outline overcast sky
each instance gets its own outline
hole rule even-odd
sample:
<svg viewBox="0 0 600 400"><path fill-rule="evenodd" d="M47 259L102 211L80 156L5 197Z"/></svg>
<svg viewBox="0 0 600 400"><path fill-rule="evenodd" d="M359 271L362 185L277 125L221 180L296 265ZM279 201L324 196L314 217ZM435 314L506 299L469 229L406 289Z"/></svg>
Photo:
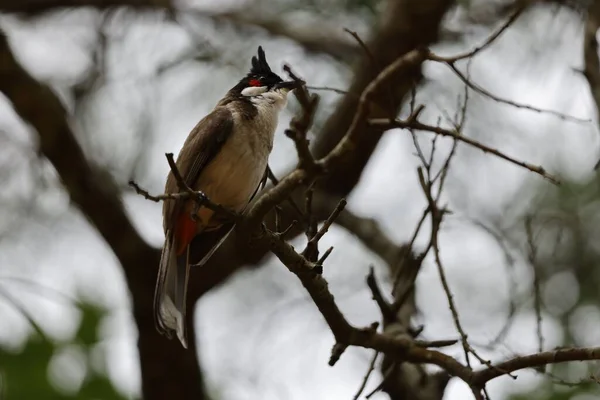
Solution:
<svg viewBox="0 0 600 400"><path fill-rule="evenodd" d="M73 122L90 157L109 168L122 184L132 177L155 193L161 191L168 168L163 153L178 152L189 130L245 72L258 44L262 45L273 68L279 71L284 62L290 63L312 85L344 88L351 76L349 68L328 58L311 55L292 42L258 33L244 36L203 21L193 42L182 28L149 17L127 25L118 19L110 28L107 81L84 106L83 117ZM79 313L68 301L36 292L2 277L22 277L73 297L80 297L107 306L111 312L102 325L103 341L98 344L98 357L107 356L108 373L122 393L138 394L140 382L135 331L122 272L109 248L68 200L48 163L35 159L35 138L15 116L5 99L0 100L0 171L8 189L1 198L0 283L15 291L52 338L68 341L79 323ZM351 347L333 369L326 365L334 338L296 278L270 256L263 267L241 272L200 300L196 317L200 357L210 387L227 399L349 399L356 391L366 370L371 353ZM582 67L580 20L575 15L537 10L526 15L471 66L472 78L497 96L591 120L588 124L567 122L552 116L518 109L471 94L465 134L571 180L587 181L600 154L595 110L584 78L572 69ZM461 145L451 167L444 199L454 214L446 218L441 234L442 256L465 329L474 343L485 343L495 336L506 318L509 289L505 257L494 238L472 222L497 223L508 229L524 211L553 190L541 178L498 159ZM349 201L350 210L376 218L396 242L409 239L425 205L415 172L418 163L409 134L394 129L386 134ZM87 11L56 16L41 22L23 23L7 17L0 20L20 61L38 78L53 85L60 93L91 66L90 47L95 43L94 14ZM386 266L341 228L335 227L325 237L322 246L336 249L326 263L324 275L344 314L354 325L368 325L380 317L364 281L371 263L382 281L387 278ZM418 323L424 323L426 339L457 338L436 270L428 258L417 282ZM425 64L426 83L417 100L427 106L423 119L435 123L440 115L455 113L456 98L464 89L447 67ZM536 350L535 317L528 305L519 315L505 342L494 352L481 354L497 359ZM137 228L152 245L161 246L163 238L160 206L127 192L123 198ZM25 319L8 303L0 302L0 345L18 350L30 330ZM296 154L291 141L281 134L296 106L293 99L282 117L270 163L279 174L295 164L289 160ZM541 378L523 370L516 381L500 377L490 385L491 398L502 399L508 389L518 391L533 387ZM202 54L218 54L215 61L185 62L156 77L156 67L184 53L197 42ZM567 271L550 286L566 310L577 301L576 280ZM82 378L71 365L78 356L76 347L55 362L65 373L56 378L59 385L75 387ZM532 275L523 256L515 252L515 292L522 298L531 292ZM479 27L460 44L440 46L434 51L449 55L480 42L489 31ZM547 350L562 343L555 315L544 315L543 331ZM579 316L589 333L600 331L600 312L589 306ZM454 379L446 392L445 400L467 399L471 390ZM331 113L338 94L324 93L317 123ZM437 145L440 161L452 143L442 139ZM374 373L366 390L375 388L382 376ZM425 228L416 243L423 247L429 234ZM451 347L448 353L462 360L460 347ZM373 400L388 398L380 393ZM427 135L422 146L429 148Z"/></svg>

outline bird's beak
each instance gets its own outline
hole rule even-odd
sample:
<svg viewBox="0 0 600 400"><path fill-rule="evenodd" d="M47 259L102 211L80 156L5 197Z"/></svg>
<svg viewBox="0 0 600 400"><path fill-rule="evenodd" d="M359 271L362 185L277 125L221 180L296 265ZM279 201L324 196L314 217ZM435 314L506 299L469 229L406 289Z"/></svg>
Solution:
<svg viewBox="0 0 600 400"><path fill-rule="evenodd" d="M276 84L275 83L275 88L283 91L288 92L297 88L301 86L301 82L297 81L283 81L285 82L280 82Z"/></svg>

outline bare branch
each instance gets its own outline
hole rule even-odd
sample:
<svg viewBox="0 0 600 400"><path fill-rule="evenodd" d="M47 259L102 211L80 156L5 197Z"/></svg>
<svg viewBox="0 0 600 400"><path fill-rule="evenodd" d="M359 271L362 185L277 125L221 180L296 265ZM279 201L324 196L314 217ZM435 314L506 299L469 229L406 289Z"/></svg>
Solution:
<svg viewBox="0 0 600 400"><path fill-rule="evenodd" d="M471 380L471 384L476 387L480 387L485 383L508 372L514 372L526 368L535 368L550 364L554 364L572 361L600 360L600 346L593 348L565 348L523 356L519 356L503 362L496 364L496 368L488 368L474 373Z"/></svg>
<svg viewBox="0 0 600 400"><path fill-rule="evenodd" d="M502 35L518 18L522 14L526 7L525 3L516 7L509 17L505 23L500 26L497 30L488 37L482 45L478 46L471 50L454 56L449 57L445 57L437 56L437 61L442 61L448 63L454 63L454 62L466 59L470 59L486 49Z"/></svg>
<svg viewBox="0 0 600 400"><path fill-rule="evenodd" d="M356 145L356 140L361 130L365 127L367 118L369 113L369 104L377 91L382 87L389 85L391 79L399 71L411 68L423 62L429 51L422 49L420 50L414 50L404 55L385 68L365 89L361 95L357 111L349 128L345 136L331 152L320 161L325 165L339 163L341 158L345 156L347 152L354 149Z"/></svg>
<svg viewBox="0 0 600 400"><path fill-rule="evenodd" d="M214 20L218 22L229 22L239 26L257 27L264 30L270 34L276 36L284 37L293 41L304 47L307 51L329 55L340 61L349 62L354 58L357 53L357 46L350 40L341 34L341 30L319 21L315 21L299 26L289 23L281 14L268 16L248 12L247 6L243 10L225 13L216 14L209 16Z"/></svg>
<svg viewBox="0 0 600 400"><path fill-rule="evenodd" d="M376 279L373 266L371 266L370 269L369 274L367 277L367 284L371 291L373 298L379 307L383 317L385 324L389 323L395 320L395 315L394 311L391 306L384 298L382 294Z"/></svg>
<svg viewBox="0 0 600 400"><path fill-rule="evenodd" d="M437 40L441 21L446 12L455 2L447 0L397 0L383 2L378 28L370 35L371 39L365 44L376 61L375 65L369 56L363 56L357 66L346 96L341 99L317 136L313 148L313 153L316 158L324 157L338 144L350 127L357 112L357 95L363 92L376 75L396 60L416 49L429 46ZM362 151L353 153L343 164L339 165L320 181L320 185L327 193L345 197L358 181L363 170L385 131L379 128L365 125L361 127L355 138L356 146ZM386 86L377 91L371 98L372 106L369 118L381 118L393 116L400 110L402 102L410 92L411 88L421 79L421 64L417 63L406 68L396 70ZM392 87L393 102L391 110L389 94Z"/></svg>
<svg viewBox="0 0 600 400"><path fill-rule="evenodd" d="M542 302L541 291L540 272L537 263L537 249L534 240L532 224L532 219L528 216L525 221L525 227L527 239L528 251L528 260L533 271L534 302L534 306L536 317L536 333L538 341L538 351L541 352L543 351L544 340L542 330Z"/></svg>
<svg viewBox="0 0 600 400"><path fill-rule="evenodd" d="M523 104L510 100L502 98L492 93L470 80L458 69L454 63L450 62L442 62L443 58L439 58L438 56L431 53L428 58L430 61L440 61L447 65L459 78L463 82L476 92L497 102L512 106L516 108L523 109L539 113L552 115L557 117L562 120L581 123L587 123L591 120L572 116L552 110L540 108L525 104Z"/></svg>
<svg viewBox="0 0 600 400"><path fill-rule="evenodd" d="M357 137L360 135L360 131L366 126L370 100L373 95L381 86L389 83L389 79L399 70L413 67L422 61L427 53L427 50L414 50L401 57L382 71L366 88L362 95L357 112L348 130L341 141L324 157L314 163L315 168L307 169L298 168L281 180L278 185L266 191L250 208L248 212L247 226L257 226L263 218L274 206L279 204L301 185L312 182L317 176L322 175L332 167L339 165L355 153Z"/></svg>
<svg viewBox="0 0 600 400"><path fill-rule="evenodd" d="M358 400L365 388L369 378L372 372L374 371L376 362L379 354L379 352L375 352L369 365L369 367L361 384L357 392L353 398L353 400Z"/></svg>
<svg viewBox="0 0 600 400"><path fill-rule="evenodd" d="M144 197L145 199L157 202L169 200L180 200L191 199L197 202L198 206L203 206L224 215L233 220L239 219L239 215L236 213L218 204L214 203L201 191L195 191L183 182L182 192L176 193L167 193L159 195L152 195L147 191L139 186L136 182L130 180L129 185L134 189L136 193ZM181 177L173 160L171 152L166 155L176 180L180 183Z"/></svg>
<svg viewBox="0 0 600 400"><path fill-rule="evenodd" d="M196 356L195 342L190 343L190 351L186 351L175 341L166 341L156 331L151 317L156 273L161 251L148 245L138 233L129 219L121 201L118 187L107 172L92 164L87 160L71 129L65 109L50 88L37 82L16 61L4 35L0 33L0 89L11 102L18 115L33 126L39 138L40 152L52 163L72 201L96 228L115 254L122 266L132 298L134 318L139 332L138 342L142 379L142 390L144 397L149 400L166 398L174 396L180 399L205 399L201 374ZM158 375L174 384L166 386L152 378ZM173 392L172 387L180 388Z"/></svg>
<svg viewBox="0 0 600 400"><path fill-rule="evenodd" d="M496 156L520 167L527 169L545 178L556 185L560 183L558 178L546 172L543 167L530 164L530 163L518 160L497 150L460 134L454 130L450 130L435 126L427 125L409 118L405 120L395 119L397 120L383 119L373 119L368 122L372 125L381 127L411 129L431 132L443 136L452 137L459 141Z"/></svg>

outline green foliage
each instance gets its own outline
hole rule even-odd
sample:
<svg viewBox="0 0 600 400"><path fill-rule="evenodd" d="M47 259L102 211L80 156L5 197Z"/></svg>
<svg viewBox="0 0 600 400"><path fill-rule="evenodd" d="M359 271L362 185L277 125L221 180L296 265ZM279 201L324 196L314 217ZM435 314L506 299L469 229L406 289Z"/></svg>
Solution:
<svg viewBox="0 0 600 400"><path fill-rule="evenodd" d="M105 314L104 310L89 304L81 304L82 320L76 335L69 343L57 343L45 337L37 326L38 333L30 336L21 352L15 353L0 347L0 400L42 399L47 400L122 400L126 398L118 393L107 376L91 367L90 354L94 346L99 342L98 329L100 322ZM69 347L74 346L83 352L85 365L80 366L86 370L86 375L79 389L74 393L68 393L56 387L49 374L49 367L53 357Z"/></svg>
<svg viewBox="0 0 600 400"><path fill-rule="evenodd" d="M598 383L583 383L579 385L569 386L553 384L550 380L541 384L532 391L511 396L508 400L570 400L574 399L579 395L589 395L596 399L598 395Z"/></svg>

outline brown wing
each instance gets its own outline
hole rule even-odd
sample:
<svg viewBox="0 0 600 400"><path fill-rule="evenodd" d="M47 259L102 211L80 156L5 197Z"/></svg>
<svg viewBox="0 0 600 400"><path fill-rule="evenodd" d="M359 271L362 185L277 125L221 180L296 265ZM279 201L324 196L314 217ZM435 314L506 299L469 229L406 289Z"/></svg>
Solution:
<svg viewBox="0 0 600 400"><path fill-rule="evenodd" d="M198 123L190 133L183 146L176 160L176 164L180 173L188 185L193 187L203 169L215 156L219 151L230 135L233 128L233 117L230 111L225 107L220 106L216 108ZM163 203L163 220L165 233L168 228L172 228L172 224L175 213L181 206L184 202L176 201L167 201ZM177 183L171 171L168 176L165 188L165 193L176 193L179 191Z"/></svg>

